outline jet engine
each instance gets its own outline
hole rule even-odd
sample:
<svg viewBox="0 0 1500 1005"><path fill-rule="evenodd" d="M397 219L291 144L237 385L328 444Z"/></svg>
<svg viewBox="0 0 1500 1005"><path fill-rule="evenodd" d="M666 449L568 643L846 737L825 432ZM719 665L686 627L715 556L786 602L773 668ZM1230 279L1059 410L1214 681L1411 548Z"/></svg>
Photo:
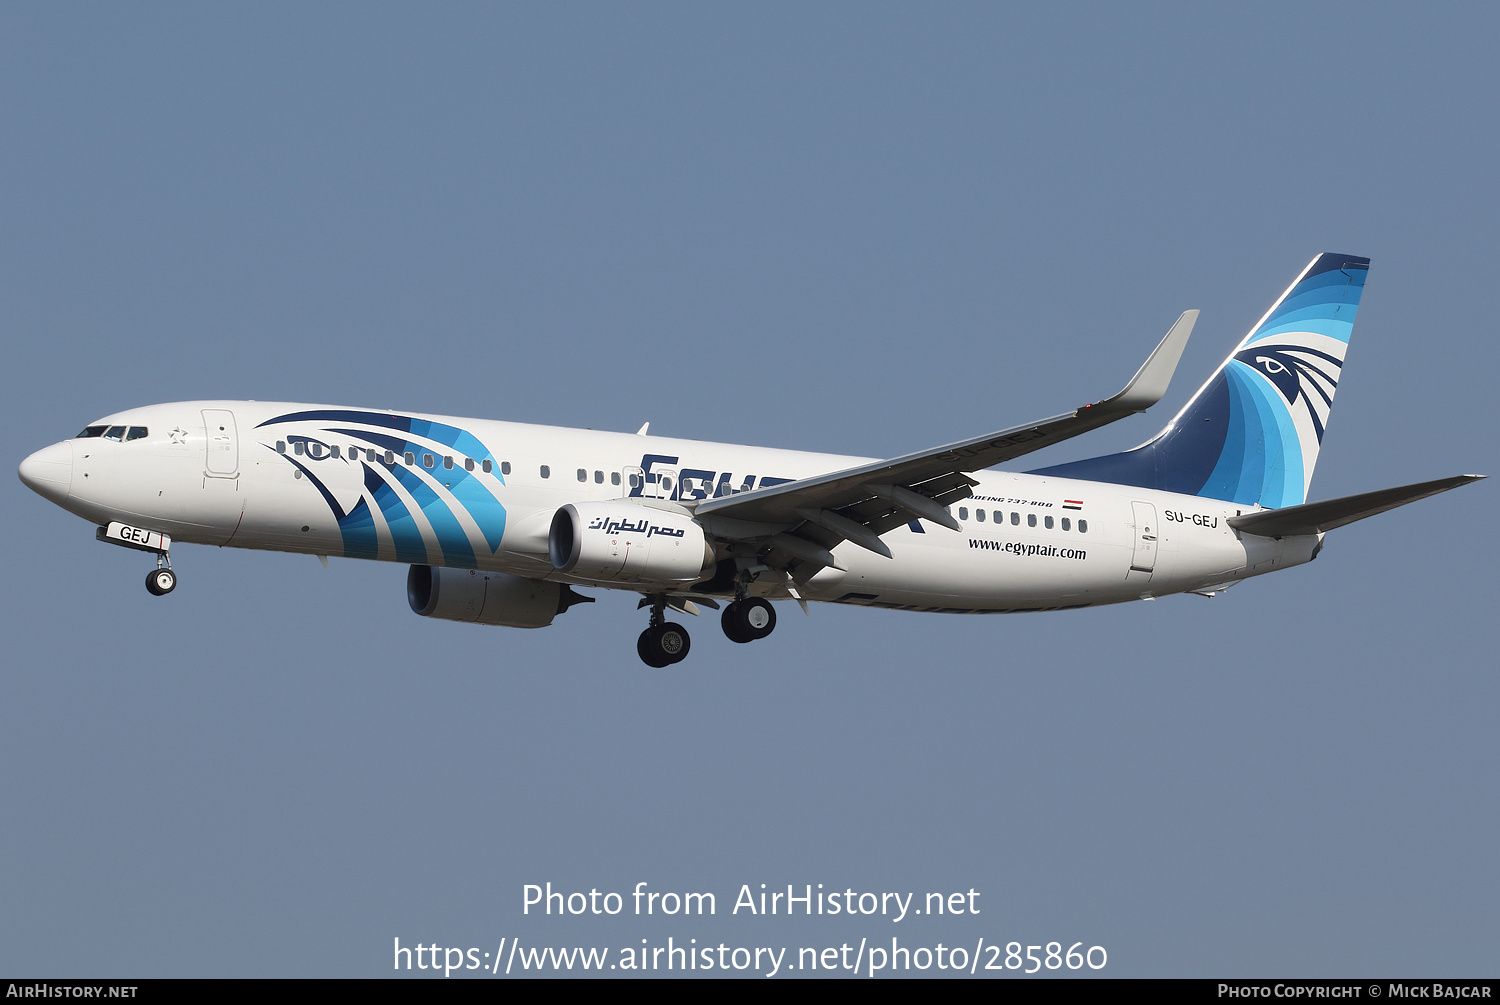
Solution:
<svg viewBox="0 0 1500 1005"><path fill-rule="evenodd" d="M590 581L633 583L691 583L702 579L713 571L714 556L701 527L685 514L639 505L615 501L611 502L584 502L563 506L553 517L549 537L549 553L553 566L559 571Z"/></svg>
<svg viewBox="0 0 1500 1005"><path fill-rule="evenodd" d="M594 602L592 598L579 595L563 584L534 580L502 573L414 565L410 568L407 584L408 601L412 610L420 616L482 624L524 628L545 627L574 604Z"/></svg>

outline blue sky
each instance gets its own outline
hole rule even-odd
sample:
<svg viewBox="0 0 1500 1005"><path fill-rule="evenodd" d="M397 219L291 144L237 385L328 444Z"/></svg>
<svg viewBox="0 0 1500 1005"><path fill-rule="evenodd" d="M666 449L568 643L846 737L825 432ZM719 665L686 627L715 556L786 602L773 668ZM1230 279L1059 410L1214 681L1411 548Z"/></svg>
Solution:
<svg viewBox="0 0 1500 1005"><path fill-rule="evenodd" d="M1156 431L1316 252L1369 255L1372 269L1311 494L1317 499L1496 466L1493 320L1478 297L1496 226L1493 13L1480 7L1135 5L1122 9L872 5L329 6L12 5L0 20L0 283L6 362L0 377L13 461L106 413L145 402L218 397L339 403L533 421L886 457L1050 414L1115 391L1184 308L1204 311L1173 387L1159 409L1038 456L1046 464L1132 446ZM817 946L861 937L1103 944L1112 975L1494 975L1497 965L1494 500L1484 484L1335 532L1316 564L1200 597L1049 615L965 618L815 607L755 646L731 646L703 620L689 662L663 672L639 665L633 597L606 594L536 633L426 622L407 611L403 567L193 547L174 554L182 586L163 601L142 590L143 556L94 543L92 528L10 481L0 491L13 559L0 601L0 970L55 975L385 975L392 938L486 947L502 938L622 946L646 937ZM562 888L713 890L726 905L743 883L982 893L983 914L891 929L866 921L523 919L521 885L549 881Z"/></svg>

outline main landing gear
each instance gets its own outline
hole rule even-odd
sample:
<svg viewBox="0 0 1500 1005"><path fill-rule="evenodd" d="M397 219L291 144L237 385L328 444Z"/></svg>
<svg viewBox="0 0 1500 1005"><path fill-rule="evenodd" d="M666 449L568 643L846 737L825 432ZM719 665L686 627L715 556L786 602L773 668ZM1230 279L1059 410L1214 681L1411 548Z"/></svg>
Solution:
<svg viewBox="0 0 1500 1005"><path fill-rule="evenodd" d="M638 637L637 649L640 658L649 666L660 668L680 662L688 655L690 644L689 634L682 625L664 620L669 601L664 595L653 595L642 601L641 606L651 605L651 625ZM741 597L727 605L722 614L721 623L725 635L734 643L747 643L770 636L776 624L776 613L771 603L765 599ZM689 603L686 607L692 614L697 612ZM674 607L683 601L672 601Z"/></svg>
<svg viewBox="0 0 1500 1005"><path fill-rule="evenodd" d="M771 603L761 598L738 599L725 607L721 616L721 625L725 635L732 641L738 643L747 643L765 638L771 634L776 624L776 613Z"/></svg>
<svg viewBox="0 0 1500 1005"><path fill-rule="evenodd" d="M662 668L679 662L686 657L690 649L690 638L688 632L681 625L666 621L664 613L666 605L664 598L652 598L650 626L638 637L637 650L642 661L655 668Z"/></svg>

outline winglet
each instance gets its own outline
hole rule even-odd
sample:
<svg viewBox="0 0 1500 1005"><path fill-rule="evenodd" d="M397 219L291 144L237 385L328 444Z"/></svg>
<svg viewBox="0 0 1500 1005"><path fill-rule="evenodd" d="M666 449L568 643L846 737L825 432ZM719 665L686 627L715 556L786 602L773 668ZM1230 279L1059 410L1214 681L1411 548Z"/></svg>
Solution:
<svg viewBox="0 0 1500 1005"><path fill-rule="evenodd" d="M1184 312L1169 330L1150 356L1121 392L1084 409L1107 407L1112 411L1143 412L1156 403L1165 394L1200 312L1194 309Z"/></svg>

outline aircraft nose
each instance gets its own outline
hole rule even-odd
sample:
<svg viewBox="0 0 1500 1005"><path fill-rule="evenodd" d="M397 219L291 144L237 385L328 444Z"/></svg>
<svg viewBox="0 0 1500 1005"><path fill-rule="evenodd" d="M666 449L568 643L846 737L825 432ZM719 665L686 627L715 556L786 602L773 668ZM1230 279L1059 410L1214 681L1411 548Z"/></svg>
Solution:
<svg viewBox="0 0 1500 1005"><path fill-rule="evenodd" d="M71 442L65 441L44 448L25 458L19 465L19 476L25 485L53 503L62 504L68 497L72 480L73 454Z"/></svg>

